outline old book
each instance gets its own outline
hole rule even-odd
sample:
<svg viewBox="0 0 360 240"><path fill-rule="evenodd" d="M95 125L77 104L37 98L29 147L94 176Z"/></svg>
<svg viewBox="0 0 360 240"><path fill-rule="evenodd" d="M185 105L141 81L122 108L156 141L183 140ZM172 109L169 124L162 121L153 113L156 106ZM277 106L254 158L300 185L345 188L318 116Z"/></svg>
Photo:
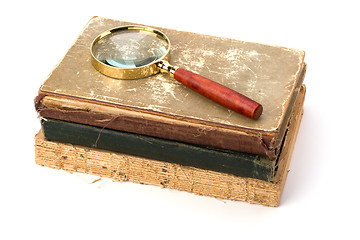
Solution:
<svg viewBox="0 0 360 240"><path fill-rule="evenodd" d="M216 104L177 82L168 75L158 74L143 79L133 80L120 80L107 77L96 71L90 61L89 47L96 36L104 31L115 27L133 24L99 17L91 20L39 90L39 95L36 99L36 107L40 116L140 134L183 142L267 156L272 159L277 159L286 130L291 110L303 80L306 68L303 51L204 35L156 27L167 35L171 42L171 63L193 71L222 84L247 96L262 104L265 110L259 120L252 120Z"/></svg>
<svg viewBox="0 0 360 240"><path fill-rule="evenodd" d="M42 119L41 122L43 134L46 140L54 141L73 144L127 154L140 157L178 164L186 166L191 166L203 169L232 174L238 176L254 178L270 182L274 180L275 175L278 162L270 159L264 156L233 151L190 144L159 138L107 129L70 122L51 119Z"/></svg>
<svg viewBox="0 0 360 240"><path fill-rule="evenodd" d="M269 182L251 178L241 177L230 174L155 160L102 150L64 143L50 141L46 141L41 132L35 136L35 159L37 164L57 169L61 169L71 172L80 172L97 175L101 177L110 178L117 181L131 181L137 183L148 184L181 190L196 194L226 199L245 201L251 203L261 204L267 206L278 206L285 183L291 158L303 111L302 107L303 105L305 93L305 87L302 87L295 103L286 131L287 132L282 150L279 156L280 159L274 182Z"/></svg>

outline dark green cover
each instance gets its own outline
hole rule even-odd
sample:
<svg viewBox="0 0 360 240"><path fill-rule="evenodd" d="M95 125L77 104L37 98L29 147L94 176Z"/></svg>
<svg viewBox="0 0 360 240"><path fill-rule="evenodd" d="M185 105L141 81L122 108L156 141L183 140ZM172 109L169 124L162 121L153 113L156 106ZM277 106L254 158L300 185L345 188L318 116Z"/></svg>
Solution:
<svg viewBox="0 0 360 240"><path fill-rule="evenodd" d="M87 125L52 119L42 119L41 122L43 133L46 140L67 143L117 152L172 163L231 174L238 176L254 178L272 182L274 178L276 166L276 161L272 161L268 158L263 156L227 150L204 147L142 135L100 128Z"/></svg>

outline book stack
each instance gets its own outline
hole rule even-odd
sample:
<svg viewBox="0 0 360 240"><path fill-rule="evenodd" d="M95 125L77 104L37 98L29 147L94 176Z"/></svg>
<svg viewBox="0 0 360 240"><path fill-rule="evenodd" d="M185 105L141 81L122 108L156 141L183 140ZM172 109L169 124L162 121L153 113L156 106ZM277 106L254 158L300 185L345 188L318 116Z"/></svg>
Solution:
<svg viewBox="0 0 360 240"><path fill-rule="evenodd" d="M171 63L209 78L245 95L263 105L263 115L257 120L250 119L213 102L176 81L169 76L161 73L137 80L118 80L101 74L91 65L90 45L97 36L106 30L121 26L135 24L96 16L89 22L72 46L41 87L35 101L35 107L41 119L42 128L35 138L36 164L72 172L82 172L121 181L129 181L186 191L191 193L219 198L244 201L269 206L278 206L287 175L292 153L302 116L305 93L303 82L306 68L303 51L204 35L155 27L165 33L171 41Z"/></svg>

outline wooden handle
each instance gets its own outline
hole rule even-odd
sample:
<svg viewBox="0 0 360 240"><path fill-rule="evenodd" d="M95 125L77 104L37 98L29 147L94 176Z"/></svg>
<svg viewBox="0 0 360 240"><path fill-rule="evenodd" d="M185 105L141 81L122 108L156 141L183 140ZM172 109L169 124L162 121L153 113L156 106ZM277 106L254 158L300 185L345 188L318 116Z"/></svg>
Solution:
<svg viewBox="0 0 360 240"><path fill-rule="evenodd" d="M174 78L185 85L204 96L230 109L246 116L253 119L258 119L262 113L263 109L262 105L239 93L211 80L199 75L189 71L179 68L174 72Z"/></svg>

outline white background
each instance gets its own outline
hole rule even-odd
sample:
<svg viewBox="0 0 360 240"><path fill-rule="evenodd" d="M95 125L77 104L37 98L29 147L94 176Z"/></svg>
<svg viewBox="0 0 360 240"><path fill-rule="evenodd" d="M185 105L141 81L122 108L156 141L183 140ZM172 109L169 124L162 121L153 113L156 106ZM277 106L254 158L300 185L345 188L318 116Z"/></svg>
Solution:
<svg viewBox="0 0 360 240"><path fill-rule="evenodd" d="M358 1L225 1L120 1L21 1L9 0L2 3L0 9L0 88L1 105L0 180L0 239L227 239L312 239L318 238L359 239L359 174L360 170L359 137L359 69L360 43L359 30L360 18ZM91 185L88 177L38 166L34 162L34 136L41 127L33 106L33 101L39 87L70 46L90 18L95 15L145 24L224 37L301 49L305 50L308 69L305 79L307 90L304 115L292 160L280 207L272 208L240 202L224 201L177 191L130 183L114 183L103 180Z"/></svg>

